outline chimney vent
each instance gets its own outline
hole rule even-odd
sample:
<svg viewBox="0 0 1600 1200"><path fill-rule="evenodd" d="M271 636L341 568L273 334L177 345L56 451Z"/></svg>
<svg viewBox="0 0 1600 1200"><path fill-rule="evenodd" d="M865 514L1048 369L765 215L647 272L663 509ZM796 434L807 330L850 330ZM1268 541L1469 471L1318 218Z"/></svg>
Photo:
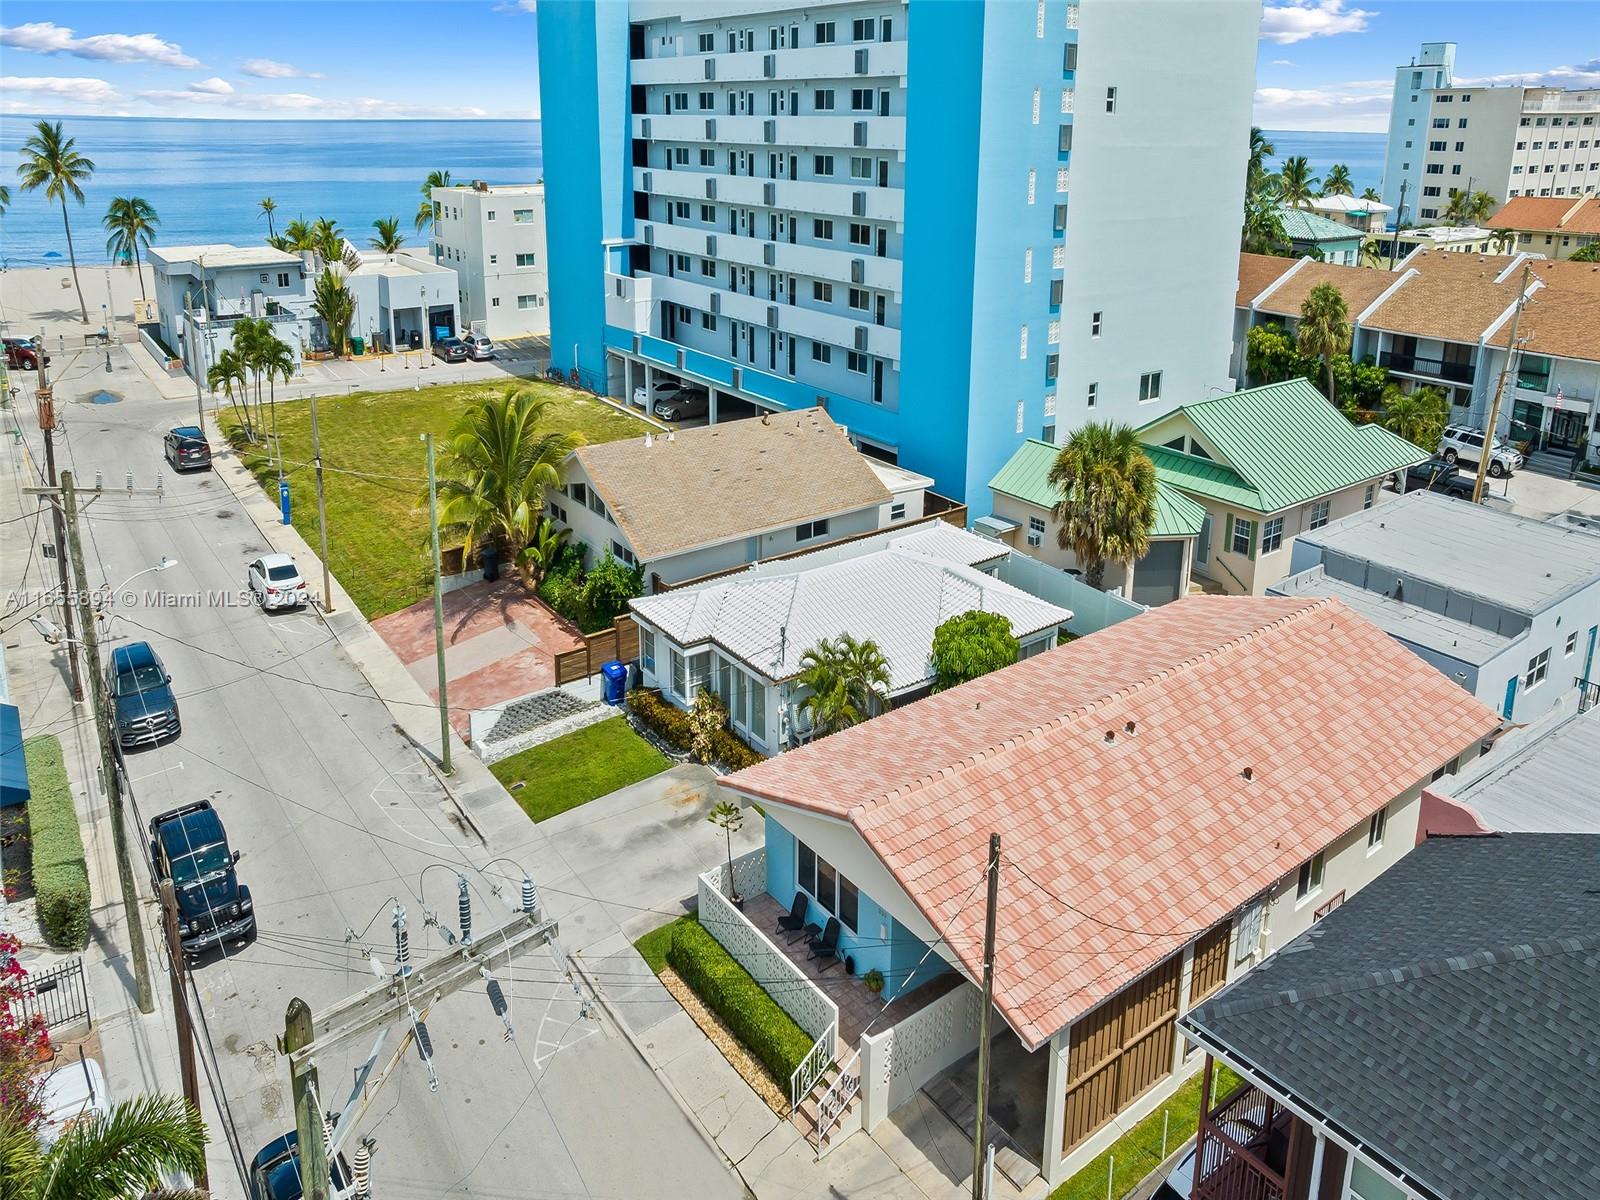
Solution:
<svg viewBox="0 0 1600 1200"><path fill-rule="evenodd" d="M1253 778L1253 767L1247 766L1241 771L1242 778L1246 781L1251 781Z"/></svg>
<svg viewBox="0 0 1600 1200"><path fill-rule="evenodd" d="M1115 730L1107 730L1105 733L1105 742L1108 744L1113 743L1116 735Z"/></svg>
<svg viewBox="0 0 1600 1200"><path fill-rule="evenodd" d="M1125 723L1124 730L1126 733L1131 734L1135 732L1136 725L1134 721L1130 719Z"/></svg>

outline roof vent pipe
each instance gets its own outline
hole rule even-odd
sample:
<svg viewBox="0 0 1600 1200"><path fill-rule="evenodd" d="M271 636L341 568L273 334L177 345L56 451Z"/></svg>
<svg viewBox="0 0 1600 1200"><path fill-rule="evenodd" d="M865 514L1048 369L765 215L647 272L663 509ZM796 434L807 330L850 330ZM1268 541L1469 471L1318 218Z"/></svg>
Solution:
<svg viewBox="0 0 1600 1200"><path fill-rule="evenodd" d="M1114 741L1116 735L1114 730L1107 730L1105 733L1105 741L1108 745Z"/></svg>
<svg viewBox="0 0 1600 1200"><path fill-rule="evenodd" d="M1253 779L1253 768L1247 765L1241 772L1242 777L1245 781L1249 781Z"/></svg>
<svg viewBox="0 0 1600 1200"><path fill-rule="evenodd" d="M1130 719L1125 723L1124 730L1126 733L1131 734L1135 732L1135 722Z"/></svg>

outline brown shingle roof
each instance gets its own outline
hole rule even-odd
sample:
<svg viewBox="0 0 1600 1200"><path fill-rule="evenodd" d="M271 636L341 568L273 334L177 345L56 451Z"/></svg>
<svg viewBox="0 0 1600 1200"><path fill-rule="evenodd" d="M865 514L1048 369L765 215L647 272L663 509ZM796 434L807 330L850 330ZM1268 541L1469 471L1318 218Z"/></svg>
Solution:
<svg viewBox="0 0 1600 1200"><path fill-rule="evenodd" d="M1387 288L1397 281L1398 275L1378 268L1347 266L1311 261L1286 279L1258 306L1260 311L1298 317L1303 303L1310 291L1321 283L1332 283L1345 297L1351 318L1360 313Z"/></svg>
<svg viewBox="0 0 1600 1200"><path fill-rule="evenodd" d="M1544 285L1534 292L1524 309L1518 337L1527 336L1526 351L1533 353L1600 361L1600 264L1576 263L1564 261L1534 260L1530 265ZM1510 343L1508 322L1488 342L1503 347Z"/></svg>
<svg viewBox="0 0 1600 1200"><path fill-rule="evenodd" d="M1416 272L1364 321L1366 327L1404 334L1471 343L1477 342L1485 330L1517 300L1519 272L1513 272L1500 283L1494 281L1512 263L1510 256L1490 256L1441 251L1422 251L1408 258L1407 266Z"/></svg>
<svg viewBox="0 0 1600 1200"><path fill-rule="evenodd" d="M819 408L736 421L653 436L651 446L639 438L580 447L574 452L640 560L647 561L759 532L888 502L891 494L837 425Z"/></svg>
<svg viewBox="0 0 1600 1200"><path fill-rule="evenodd" d="M1484 224L1489 228L1587 234L1600 233L1600 202L1593 197L1525 197L1512 198Z"/></svg>
<svg viewBox="0 0 1600 1200"><path fill-rule="evenodd" d="M1294 265L1297 259L1243 252L1240 256L1236 306L1245 307L1270 284L1279 278Z"/></svg>

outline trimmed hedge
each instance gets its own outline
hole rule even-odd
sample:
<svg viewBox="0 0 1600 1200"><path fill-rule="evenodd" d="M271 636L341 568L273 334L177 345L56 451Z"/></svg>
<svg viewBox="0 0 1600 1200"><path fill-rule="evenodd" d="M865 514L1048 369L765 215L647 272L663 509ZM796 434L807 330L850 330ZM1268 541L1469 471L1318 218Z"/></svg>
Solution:
<svg viewBox="0 0 1600 1200"><path fill-rule="evenodd" d="M785 1087L793 1073L810 1052L814 1041L772 998L736 960L700 924L680 923L673 926L672 941L666 957L669 965L726 1024L745 1047L758 1058L778 1082Z"/></svg>
<svg viewBox="0 0 1600 1200"><path fill-rule="evenodd" d="M31 792L27 807L32 847L32 877L40 923L48 940L58 947L81 950L87 946L89 935L90 893L85 856L77 814L58 739L50 734L26 739L24 749Z"/></svg>
<svg viewBox="0 0 1600 1200"><path fill-rule="evenodd" d="M693 740L693 731L688 714L664 699L658 690L641 688L628 691L626 698L627 709L636 719L668 745L681 752L690 752ZM724 728L713 733L711 741L713 756L731 770L739 770L764 761L764 757L752 749L730 729Z"/></svg>

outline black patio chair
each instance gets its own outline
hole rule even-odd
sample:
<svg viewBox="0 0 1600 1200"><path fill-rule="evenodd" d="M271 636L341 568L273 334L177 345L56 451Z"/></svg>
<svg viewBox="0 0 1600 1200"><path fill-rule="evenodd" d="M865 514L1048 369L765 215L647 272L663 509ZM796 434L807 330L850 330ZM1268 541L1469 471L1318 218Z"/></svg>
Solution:
<svg viewBox="0 0 1600 1200"><path fill-rule="evenodd" d="M808 905L808 898L805 893L797 891L790 912L779 916L777 920L776 932L792 934L787 940L792 943L805 930Z"/></svg>
<svg viewBox="0 0 1600 1200"><path fill-rule="evenodd" d="M809 945L808 961L812 959L837 957L840 923L836 917L829 917L820 937L812 940Z"/></svg>

